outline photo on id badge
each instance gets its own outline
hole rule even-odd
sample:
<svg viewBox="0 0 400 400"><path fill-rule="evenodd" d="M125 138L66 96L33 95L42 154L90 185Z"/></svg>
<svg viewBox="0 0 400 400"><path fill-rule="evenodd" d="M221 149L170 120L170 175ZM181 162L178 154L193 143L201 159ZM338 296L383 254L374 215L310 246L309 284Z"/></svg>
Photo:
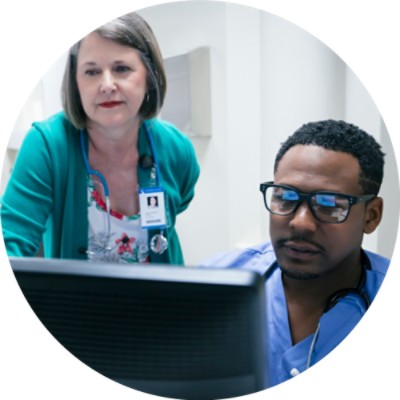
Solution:
<svg viewBox="0 0 400 400"><path fill-rule="evenodd" d="M165 196L163 190L160 188L143 188L139 193L139 198L141 214L142 227L147 229L158 228L164 228L166 225Z"/></svg>

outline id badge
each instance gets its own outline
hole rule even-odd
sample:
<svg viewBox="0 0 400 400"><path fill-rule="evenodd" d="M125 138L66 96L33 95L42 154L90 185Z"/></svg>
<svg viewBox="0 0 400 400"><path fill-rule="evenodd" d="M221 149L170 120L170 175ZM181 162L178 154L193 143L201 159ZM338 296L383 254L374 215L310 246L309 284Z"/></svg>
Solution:
<svg viewBox="0 0 400 400"><path fill-rule="evenodd" d="M165 195L163 189L159 187L153 187L149 188L141 188L139 191L139 201L141 216L141 224L142 228L147 229L162 229L166 227L166 214Z"/></svg>

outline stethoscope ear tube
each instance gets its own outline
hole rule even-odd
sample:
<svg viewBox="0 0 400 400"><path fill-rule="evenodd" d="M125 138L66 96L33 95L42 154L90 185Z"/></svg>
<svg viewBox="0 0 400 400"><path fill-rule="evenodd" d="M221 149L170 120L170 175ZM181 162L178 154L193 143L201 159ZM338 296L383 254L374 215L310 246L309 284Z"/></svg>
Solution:
<svg viewBox="0 0 400 400"><path fill-rule="evenodd" d="M268 281L267 280L278 267L278 265L277 261L274 261L267 269L262 275L264 282Z"/></svg>
<svg viewBox="0 0 400 400"><path fill-rule="evenodd" d="M93 175L97 176L100 180L103 186L104 194L106 198L106 200L109 196L109 190L108 185L105 178L99 171L91 169L88 159L87 153L87 149L85 143L85 137L83 129L81 129L80 132L80 138L81 150L84 164L88 175Z"/></svg>
<svg viewBox="0 0 400 400"><path fill-rule="evenodd" d="M367 311L371 303L371 302L368 296L363 290L366 280L366 270L371 268L370 262L366 254L363 251L363 259L364 265L362 269L362 274L356 288L345 288L338 291L334 293L328 298L324 311L324 313L328 312L331 309L342 299L350 295L358 297L362 302L364 310L364 314ZM265 282L269 278L276 268L279 268L277 261L274 261L268 269L262 275Z"/></svg>
<svg viewBox="0 0 400 400"><path fill-rule="evenodd" d="M332 294L329 298L324 309L324 313L328 312L331 309L342 299L347 296L355 296L359 298L362 302L364 313L367 311L371 303L370 299L367 295L363 290L365 284L366 278L366 274L365 267L363 267L361 277L357 287L353 288L342 289Z"/></svg>
<svg viewBox="0 0 400 400"><path fill-rule="evenodd" d="M371 268L371 262L366 254L362 249L362 261L363 265L362 270L362 274L356 288L346 288L333 293L329 298L326 304L323 314L327 313L330 310L339 302L347 298L349 299L353 297L352 301L358 304L363 315L369 308L371 302L367 294L363 291L366 281L366 270ZM306 364L306 369L308 369L312 364L313 355L316 347L321 326L320 320L313 335L307 357ZM265 282L279 266L275 260L262 275ZM362 301L357 301L354 297Z"/></svg>
<svg viewBox="0 0 400 400"><path fill-rule="evenodd" d="M162 187L161 186L161 178L158 161L158 158L155 146L154 140L147 122L145 121L144 120L143 126L145 130L148 140L152 154L152 161L155 168L155 172L156 172L155 176L156 186Z"/></svg>

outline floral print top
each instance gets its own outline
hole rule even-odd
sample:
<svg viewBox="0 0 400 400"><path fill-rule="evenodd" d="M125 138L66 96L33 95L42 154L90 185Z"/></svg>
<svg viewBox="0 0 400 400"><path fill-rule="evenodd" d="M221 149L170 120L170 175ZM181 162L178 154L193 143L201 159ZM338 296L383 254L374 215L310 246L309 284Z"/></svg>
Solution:
<svg viewBox="0 0 400 400"><path fill-rule="evenodd" d="M89 175L88 180L88 223L89 227L88 248L88 259L94 261L106 261L130 263L145 263L149 262L148 234L147 230L141 228L140 217L140 213L133 216L125 216L111 209L110 212L110 230L108 230L108 216L106 210L106 205L100 194L97 190L93 181Z"/></svg>

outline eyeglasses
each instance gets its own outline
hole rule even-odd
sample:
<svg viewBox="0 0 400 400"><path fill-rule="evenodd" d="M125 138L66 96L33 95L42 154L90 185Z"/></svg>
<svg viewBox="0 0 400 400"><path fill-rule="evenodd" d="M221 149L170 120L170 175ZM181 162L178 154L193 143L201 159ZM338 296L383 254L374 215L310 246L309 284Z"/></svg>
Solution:
<svg viewBox="0 0 400 400"><path fill-rule="evenodd" d="M265 206L269 212L276 215L287 216L295 213L300 204L305 200L314 217L320 222L331 223L335 224L344 222L348 217L351 207L357 203L366 202L377 196L373 194L356 196L339 193L322 191L309 193L303 193L292 187L284 185L278 185L271 182L260 183L260 190L263 194Z"/></svg>

